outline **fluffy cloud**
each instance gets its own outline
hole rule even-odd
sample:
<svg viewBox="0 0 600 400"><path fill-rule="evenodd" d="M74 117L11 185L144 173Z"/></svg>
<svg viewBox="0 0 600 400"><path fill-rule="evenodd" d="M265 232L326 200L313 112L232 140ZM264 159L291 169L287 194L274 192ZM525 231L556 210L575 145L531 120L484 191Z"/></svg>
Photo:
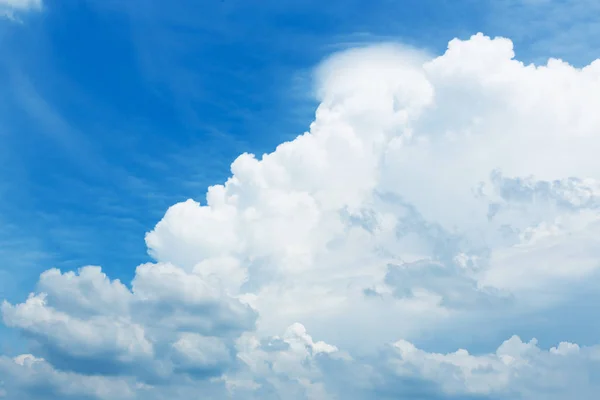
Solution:
<svg viewBox="0 0 600 400"><path fill-rule="evenodd" d="M316 70L316 90L320 103L309 131L259 158L245 153L233 161L228 182L210 187L203 205L191 200L172 206L145 239L155 263L140 265L130 286L108 279L98 267L86 267L75 273L50 270L41 275L38 291L21 304L2 304L3 321L31 339L30 364L4 358L1 365L8 376L25 377L4 383L7 398L24 398L39 380L61 394L115 399L110 388L122 387L118 395L136 398L186 398L199 391L218 398L411 398L593 398L598 389L590 376L598 372L598 347L563 343L547 350L514 336L488 355L499 333L530 319L529 329L541 337L547 332L530 317L552 315L582 290L598 284L599 162L596 157L600 127L600 60L580 69L555 59L542 66L519 63L509 40L476 35L467 40L451 40L445 55L435 57L396 45L371 46L334 55ZM431 352L415 347L440 331L467 349L475 331L494 332L484 344L487 350ZM572 329L584 329L582 318Z"/></svg>
<svg viewBox="0 0 600 400"><path fill-rule="evenodd" d="M164 379L176 372L192 370L218 375L231 359L230 349L234 345L233 340L242 333L254 327L255 313L249 306L209 286L199 277L168 264L146 264L138 267L130 290L118 281L110 281L98 267L84 267L76 274L71 272L62 274L57 270L50 270L41 275L39 287L43 292L29 297L25 303L14 306L5 302L2 306L2 313L5 324L18 329L31 338L37 351L53 364L64 370L83 371L94 374L133 374L146 383Z"/></svg>
<svg viewBox="0 0 600 400"><path fill-rule="evenodd" d="M571 398L592 399L599 389L597 381L589 375L598 372L600 357L600 347L581 348L576 344L561 342L558 346L545 350L539 348L535 339L525 343L516 335L502 343L495 353L479 355L473 355L463 349L447 354L428 353L403 340L397 342L392 345L386 360L390 372L397 376L420 378L438 385L441 391L447 397L468 395L486 398L526 398L564 399Z"/></svg>
<svg viewBox="0 0 600 400"><path fill-rule="evenodd" d="M73 399L96 398L126 399L135 397L133 388L126 379L95 376L88 376L58 371L44 360L27 354L11 359L0 356L0 374L1 378L0 385L0 398L19 399L53 399L58 398Z"/></svg>

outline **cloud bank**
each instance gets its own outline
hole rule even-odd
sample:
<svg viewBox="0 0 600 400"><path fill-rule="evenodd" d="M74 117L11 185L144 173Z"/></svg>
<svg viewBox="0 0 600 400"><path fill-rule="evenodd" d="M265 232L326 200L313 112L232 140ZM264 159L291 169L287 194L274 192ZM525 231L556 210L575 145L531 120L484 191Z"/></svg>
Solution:
<svg viewBox="0 0 600 400"><path fill-rule="evenodd" d="M526 65L516 60L511 40L476 35L467 40L453 39L440 57L392 44L355 49L331 56L315 70L316 93L320 103L310 130L261 157L243 153L232 163L228 182L210 187L202 205L192 200L173 205L145 239L154 263L139 265L129 286L104 275L99 267L87 266L76 272L47 271L41 275L37 289L20 304L2 303L3 324L22 332L29 340L31 354L0 358L1 395L8 399L132 399L187 398L200 392L207 398L268 399L337 399L407 398L438 399L593 399L598 391L600 348L597 341L575 344L566 337L549 346L511 334L493 343L501 332L522 329L543 337L586 291L599 285L600 191L600 135L600 60L580 69L553 58L545 65ZM580 332L594 315L581 315L565 333ZM476 338L487 339L480 349L470 349Z"/></svg>

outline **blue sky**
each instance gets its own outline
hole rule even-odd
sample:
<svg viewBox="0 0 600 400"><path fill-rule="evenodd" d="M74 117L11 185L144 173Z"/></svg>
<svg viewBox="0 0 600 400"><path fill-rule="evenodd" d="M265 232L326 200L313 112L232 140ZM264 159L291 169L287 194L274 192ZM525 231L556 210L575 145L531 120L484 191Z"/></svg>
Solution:
<svg viewBox="0 0 600 400"><path fill-rule="evenodd" d="M465 0L297 1L179 0L174 2L98 0L59 1L44 0L40 9L11 8L11 0L0 0L0 10L13 10L0 19L0 261L0 298L15 304L23 301L35 288L41 272L55 266L65 272L87 265L99 265L108 276L128 284L134 278L136 265L151 261L143 235L153 230L170 206L190 198L204 203L207 187L227 181L232 160L244 152L262 155L309 129L320 101L315 94L314 67L331 54L347 49L385 42L403 43L435 55L443 54L452 38L467 39L477 32L511 38L518 60L543 64L551 57L562 58L577 67L585 66L600 55L600 27L593 17L600 9L593 1L545 0ZM545 348L566 339L590 346L600 327L589 322L590 305L579 307L581 316L568 305L586 303L574 296L545 312L530 311L540 322L535 326L505 315L512 322L505 328L490 328L490 332L471 336L472 344L488 351L515 333L524 335L523 341L535 336ZM465 341L442 338L440 333L430 332L412 341L445 351ZM9 356L26 346L15 330L0 328ZM571 330L547 316L557 310L573 319Z"/></svg>

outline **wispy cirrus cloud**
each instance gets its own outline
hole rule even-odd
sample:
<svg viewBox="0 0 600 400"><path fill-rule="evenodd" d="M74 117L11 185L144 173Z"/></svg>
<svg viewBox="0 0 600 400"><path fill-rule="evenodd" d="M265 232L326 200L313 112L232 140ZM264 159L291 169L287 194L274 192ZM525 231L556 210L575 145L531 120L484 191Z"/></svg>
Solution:
<svg viewBox="0 0 600 400"><path fill-rule="evenodd" d="M600 24L595 16L600 12L600 4L592 0L504 0L487 2L491 8L488 17L488 28L501 34L508 35L518 44L520 54L528 54L528 58L542 63L550 56L566 59L579 66L585 65L597 58L600 53L600 45L596 39L600 33Z"/></svg>
<svg viewBox="0 0 600 400"><path fill-rule="evenodd" d="M42 0L0 0L0 17L6 17L10 19L16 19L18 13L26 12L31 11L40 11L43 6Z"/></svg>

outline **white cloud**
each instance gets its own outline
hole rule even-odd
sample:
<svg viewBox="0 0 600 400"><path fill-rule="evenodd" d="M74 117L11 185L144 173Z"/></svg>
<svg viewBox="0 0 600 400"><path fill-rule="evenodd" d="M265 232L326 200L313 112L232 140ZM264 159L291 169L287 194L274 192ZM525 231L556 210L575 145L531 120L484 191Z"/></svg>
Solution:
<svg viewBox="0 0 600 400"><path fill-rule="evenodd" d="M45 294L30 296L26 302L15 306L4 302L1 309L5 324L10 327L18 328L35 337L40 337L54 351L59 351L74 357L99 357L107 353L114 354L117 360L127 362L139 361L139 357L153 357L153 346L145 336L143 327L130 321L126 318L114 318L106 316L91 316L83 320L48 306Z"/></svg>
<svg viewBox="0 0 600 400"><path fill-rule="evenodd" d="M330 395L325 389L323 379L323 372L319 367L317 359L321 354L334 356L339 352L336 347L321 341L315 342L302 325L297 323L287 328L283 336L276 336L261 340L252 335L245 335L238 340L237 344L238 356L241 367L236 375L223 377L230 393L234 395L249 396L248 389L254 392L260 390L263 396L273 389L280 397L283 393L291 397L306 397L312 399L326 398Z"/></svg>
<svg viewBox="0 0 600 400"><path fill-rule="evenodd" d="M475 289L484 284L492 291L545 286L549 277L565 278L558 271L565 268L559 256L540 261L546 244L538 242L522 254L518 277L514 277L503 260L522 250L528 230L557 223L557 217L567 224L576 222L590 243L579 264L571 267L570 279L579 280L593 272L595 238L592 229L594 213L582 214L587 205L574 203L564 209L565 198L521 200L519 204L498 210L490 222L488 215L508 189L497 179L532 179L538 182L592 177L598 165L593 151L600 120L597 115L600 63L579 70L554 59L545 66L527 66L515 60L510 40L475 36L467 41L453 40L444 56L424 61L423 54L392 46L379 46L345 52L324 63L318 71L318 92L321 102L310 132L258 159L243 154L232 165L232 178L226 183L209 189L206 206L189 201L172 207L146 239L151 252L159 261L172 262L190 270L198 263L224 257L236 259L240 270L235 276L249 276L247 284L238 289L258 295L252 301L261 315L260 325L272 334L299 319L328 336L323 319L344 325L349 315L366 317L381 312L381 304L366 305L362 290L383 284L389 265L428 259L442 265L450 272L453 267ZM425 315L444 315L439 292L419 291L420 305L429 304ZM413 319L414 297L386 304L400 319ZM479 260L474 271L462 271L451 262L459 253ZM394 328L386 318L378 318L393 335L409 334L421 322ZM562 240L560 254L569 258L575 244ZM567 183L548 188L569 197ZM367 324L375 335L383 327ZM543 201L549 204L542 210L537 207ZM537 260L526 259L538 252ZM520 262L511 258L511 266Z"/></svg>
<svg viewBox="0 0 600 400"><path fill-rule="evenodd" d="M8 326L18 329L31 339L37 352L54 365L64 370L94 374L115 374L136 375L143 382L150 383L184 371L206 369L205 374L219 374L230 358L229 349L234 347L233 340L243 332L254 328L255 314L250 308L224 293L214 290L204 283L201 278L168 264L146 264L138 267L131 291L118 281L111 281L96 267L86 267L75 273L50 270L41 275L39 286L44 292L31 295L25 303L14 305L4 302L1 309L4 322Z"/></svg>
<svg viewBox="0 0 600 400"><path fill-rule="evenodd" d="M189 201L172 206L145 240L156 263L139 266L130 288L105 276L98 267L85 267L76 274L51 270L40 276L39 291L22 304L3 304L3 321L32 338L32 353L61 372L101 378L117 373L138 398L156 395L184 398L193 390L223 396L223 389L238 398L277 398L288 392L299 398L365 398L419 395L440 398L467 395L534 398L589 398L598 388L578 375L597 371L597 348L563 344L550 352L512 337L493 354L473 355L465 351L438 355L417 349L413 344L441 329L467 342L481 316L488 330L500 329L500 324L525 316L549 312L574 296L582 285L598 284L598 202L600 107L600 60L580 70L555 59L540 67L516 61L510 40L476 35L466 41L452 40L445 55L434 57L396 45L371 46L334 55L316 70L316 93L321 103L309 131L260 158L244 153L231 165L232 177L224 184L209 188L205 205Z"/></svg>
<svg viewBox="0 0 600 400"><path fill-rule="evenodd" d="M568 399L566 398L593 399L599 389L598 384L590 375L598 372L600 351L600 347L581 348L575 344L564 342L547 350L540 349L535 339L525 343L517 335L507 340L493 354L473 355L463 349L447 354L429 353L419 349L407 341L399 341L393 344L388 362L393 372L400 376L412 376L438 383L444 392L449 395L466 394L491 395L503 395L505 399L516 395L522 398Z"/></svg>
<svg viewBox="0 0 600 400"><path fill-rule="evenodd" d="M119 377L88 376L58 371L44 360L30 355L22 355L13 359L5 357L0 357L0 373L1 379L0 390L5 396L0 398L15 399L74 399L91 398L130 399L135 398L134 385L126 379Z"/></svg>

